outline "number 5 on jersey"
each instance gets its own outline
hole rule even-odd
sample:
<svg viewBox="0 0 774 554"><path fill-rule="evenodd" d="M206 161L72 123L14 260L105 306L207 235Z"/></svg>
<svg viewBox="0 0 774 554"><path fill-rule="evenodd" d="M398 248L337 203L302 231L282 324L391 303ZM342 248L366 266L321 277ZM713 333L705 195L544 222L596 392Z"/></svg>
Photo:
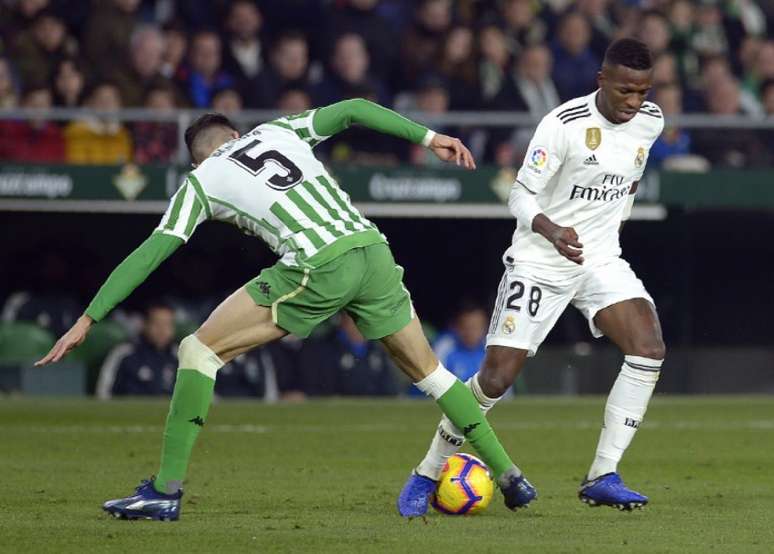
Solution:
<svg viewBox="0 0 774 554"><path fill-rule="evenodd" d="M299 167L277 150L270 150L258 153L252 151L262 142L256 138L243 147L235 151L228 158L253 175L258 176L270 166L269 162L273 162L275 168L281 170L266 179L265 184L273 189L282 191L292 188L303 180L303 174Z"/></svg>

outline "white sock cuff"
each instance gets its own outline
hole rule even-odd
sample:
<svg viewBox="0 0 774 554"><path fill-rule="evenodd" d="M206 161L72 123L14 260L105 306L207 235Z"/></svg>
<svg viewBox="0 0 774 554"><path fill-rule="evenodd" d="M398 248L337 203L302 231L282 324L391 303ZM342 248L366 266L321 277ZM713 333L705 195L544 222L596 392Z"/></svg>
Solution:
<svg viewBox="0 0 774 554"><path fill-rule="evenodd" d="M224 364L224 363L213 351L199 340L196 336L192 334L184 338L180 343L178 355L180 369L188 369L195 370L215 381L217 372Z"/></svg>
<svg viewBox="0 0 774 554"><path fill-rule="evenodd" d="M482 389L479 382L479 374L477 371L466 383L471 390L472 393L482 408L488 409L495 405L502 397L492 398L487 396Z"/></svg>
<svg viewBox="0 0 774 554"><path fill-rule="evenodd" d="M642 371L659 372L664 360L658 360L645 357L629 355L625 355L625 364L634 369Z"/></svg>
<svg viewBox="0 0 774 554"><path fill-rule="evenodd" d="M416 387L427 395L437 400L447 392L454 384L458 379L440 363L439 363L436 369L423 379L415 383Z"/></svg>

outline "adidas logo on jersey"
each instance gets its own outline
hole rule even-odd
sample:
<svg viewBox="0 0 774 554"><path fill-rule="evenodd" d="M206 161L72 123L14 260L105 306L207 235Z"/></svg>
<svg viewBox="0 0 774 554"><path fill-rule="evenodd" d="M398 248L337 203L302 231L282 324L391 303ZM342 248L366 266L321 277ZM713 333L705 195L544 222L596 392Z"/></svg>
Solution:
<svg viewBox="0 0 774 554"><path fill-rule="evenodd" d="M583 163L588 166L593 165L599 165L595 155L593 153L592 155L585 159Z"/></svg>

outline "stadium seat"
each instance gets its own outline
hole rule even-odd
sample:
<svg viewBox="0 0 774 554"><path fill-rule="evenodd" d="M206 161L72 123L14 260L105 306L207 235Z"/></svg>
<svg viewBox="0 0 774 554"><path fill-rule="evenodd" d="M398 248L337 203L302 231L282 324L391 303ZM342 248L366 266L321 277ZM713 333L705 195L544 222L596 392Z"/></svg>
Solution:
<svg viewBox="0 0 774 554"><path fill-rule="evenodd" d="M26 322L1 322L0 327L0 365L9 366L19 366L29 364L44 356L55 343L55 338L50 332L41 328L34 324Z"/></svg>
<svg viewBox="0 0 774 554"><path fill-rule="evenodd" d="M88 375L87 382L87 389L90 393L94 389L101 365L108 354L116 345L130 340L130 334L122 324L112 320L103 320L94 325L90 330L87 338L73 353L75 359L79 361L86 367Z"/></svg>

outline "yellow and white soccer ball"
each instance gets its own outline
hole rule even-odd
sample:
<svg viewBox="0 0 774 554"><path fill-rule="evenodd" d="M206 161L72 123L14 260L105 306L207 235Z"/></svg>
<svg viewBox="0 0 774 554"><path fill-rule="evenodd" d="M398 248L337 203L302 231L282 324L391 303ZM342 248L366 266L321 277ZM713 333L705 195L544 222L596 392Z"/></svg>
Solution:
<svg viewBox="0 0 774 554"><path fill-rule="evenodd" d="M462 515L473 514L483 511L490 503L493 495L494 485L490 470L482 461L472 455L459 453L450 457L444 467L432 500L433 507L440 512L451 515Z"/></svg>

